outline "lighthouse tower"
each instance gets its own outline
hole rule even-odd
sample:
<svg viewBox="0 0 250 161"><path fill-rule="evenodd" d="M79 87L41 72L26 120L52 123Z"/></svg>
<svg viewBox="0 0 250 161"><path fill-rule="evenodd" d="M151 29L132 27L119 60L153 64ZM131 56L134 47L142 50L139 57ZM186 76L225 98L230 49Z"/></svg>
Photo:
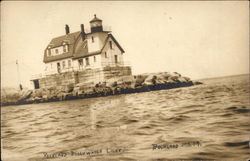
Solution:
<svg viewBox="0 0 250 161"><path fill-rule="evenodd" d="M100 32L102 32L103 31L102 20L96 17L96 14L95 14L93 19L90 21L91 33Z"/></svg>

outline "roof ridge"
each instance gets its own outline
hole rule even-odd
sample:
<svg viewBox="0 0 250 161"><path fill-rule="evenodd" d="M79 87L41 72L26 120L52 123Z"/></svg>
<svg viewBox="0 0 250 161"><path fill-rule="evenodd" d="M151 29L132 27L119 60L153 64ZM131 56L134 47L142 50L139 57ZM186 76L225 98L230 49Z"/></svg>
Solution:
<svg viewBox="0 0 250 161"><path fill-rule="evenodd" d="M69 35L73 35L81 32L82 31L78 31L74 32L67 34L56 37L52 38L52 41L54 39L63 37Z"/></svg>

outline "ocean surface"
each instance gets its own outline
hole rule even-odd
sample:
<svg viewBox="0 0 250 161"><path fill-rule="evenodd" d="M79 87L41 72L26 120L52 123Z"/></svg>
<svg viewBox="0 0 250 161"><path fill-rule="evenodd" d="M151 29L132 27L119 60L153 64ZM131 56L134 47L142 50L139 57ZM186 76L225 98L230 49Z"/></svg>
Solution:
<svg viewBox="0 0 250 161"><path fill-rule="evenodd" d="M1 107L1 137L2 145L1 149L3 161L40 161L44 160L63 161L72 161L93 160L103 161L108 160L112 161L123 160L138 160L142 161L147 160L178 160L185 159L245 161L250 158L250 151L249 147L250 135L250 130L249 75L235 76L202 80L204 84L190 87L114 96L48 103Z"/></svg>

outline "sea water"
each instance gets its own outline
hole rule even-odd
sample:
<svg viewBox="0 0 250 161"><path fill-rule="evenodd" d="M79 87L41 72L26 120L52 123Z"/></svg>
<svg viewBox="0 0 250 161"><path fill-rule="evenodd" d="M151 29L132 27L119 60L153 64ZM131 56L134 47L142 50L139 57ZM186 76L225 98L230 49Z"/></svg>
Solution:
<svg viewBox="0 0 250 161"><path fill-rule="evenodd" d="M246 160L250 158L249 147L250 122L249 117L250 108L249 97L249 75L242 75L229 77L209 79L202 80L204 84L196 86L173 89L104 97L48 103L1 107L1 130L2 152L3 161L29 161L52 160L56 161L99 160L166 160L197 159L204 160L208 159L217 160Z"/></svg>

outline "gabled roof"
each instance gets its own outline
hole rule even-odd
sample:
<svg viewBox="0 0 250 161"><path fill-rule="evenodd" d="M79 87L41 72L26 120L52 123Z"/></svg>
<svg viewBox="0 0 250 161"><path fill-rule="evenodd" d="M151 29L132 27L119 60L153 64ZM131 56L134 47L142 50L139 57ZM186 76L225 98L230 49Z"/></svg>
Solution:
<svg viewBox="0 0 250 161"><path fill-rule="evenodd" d="M125 52L118 42L117 41L112 34L108 34L107 40L106 38L103 48L104 48L104 47L107 42L106 41L108 41L109 36L110 37L121 51L123 54Z"/></svg>
<svg viewBox="0 0 250 161"><path fill-rule="evenodd" d="M61 46L63 42L66 42L68 44L73 44L75 41L79 36L81 32L79 30L78 32L70 33L69 34L54 38L53 38L49 44L50 47L52 48L56 47Z"/></svg>
<svg viewBox="0 0 250 161"><path fill-rule="evenodd" d="M59 37L53 38L47 47L44 52L44 57L43 61L46 63L59 60L68 58L73 57L74 50L74 46L76 41L80 36L81 32L79 31L77 32L76 32L65 35ZM52 48L58 47L63 45L64 41L67 45L68 43L68 52L58 55L51 56L47 56L46 51L49 47Z"/></svg>
<svg viewBox="0 0 250 161"><path fill-rule="evenodd" d="M101 49L102 50L100 50L93 52L88 52L88 50L87 41L84 41L84 42L80 48L76 51L75 52L73 58L73 59L82 58L89 56L91 56L101 54L104 48L108 42L108 40L110 37L121 51L123 54L124 52L124 51L120 45L113 36L112 34L107 34L106 38L105 39L104 43Z"/></svg>
<svg viewBox="0 0 250 161"><path fill-rule="evenodd" d="M100 54L101 54L108 41L110 37L113 41L121 51L123 54L124 52L124 51L120 45L113 36L112 34L106 34L105 38L104 43L100 50L94 52L90 52L88 51L88 47L87 40L82 41L81 38L81 33L80 31L69 34L61 36L56 38L53 38L47 48L45 49L44 54L44 62L46 63L54 61L56 61L68 58L74 58L72 59L83 58L89 56ZM48 47L53 48L57 47L62 46L65 41L68 45L68 52L58 55L51 56L47 56L47 54L46 52ZM76 48L76 44L81 45L77 47Z"/></svg>

